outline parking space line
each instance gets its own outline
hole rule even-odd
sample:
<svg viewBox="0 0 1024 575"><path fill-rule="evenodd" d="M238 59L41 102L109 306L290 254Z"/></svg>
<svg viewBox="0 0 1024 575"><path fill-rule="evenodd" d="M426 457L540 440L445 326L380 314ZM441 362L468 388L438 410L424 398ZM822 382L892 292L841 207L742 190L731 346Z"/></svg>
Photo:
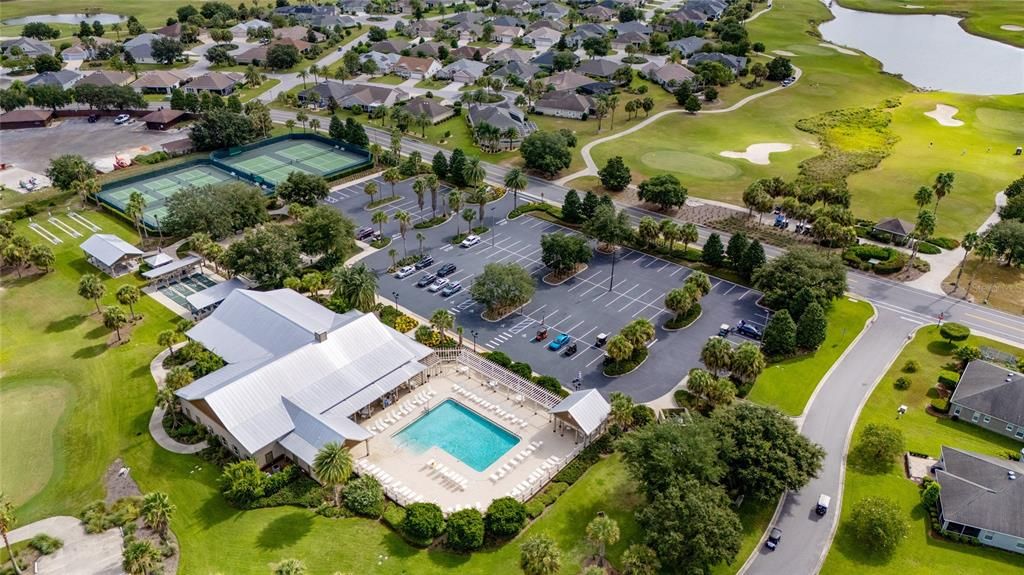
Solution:
<svg viewBox="0 0 1024 575"><path fill-rule="evenodd" d="M587 367L589 367L599 360L602 360L604 357L604 353L599 353L594 359L589 362L588 361Z"/></svg>
<svg viewBox="0 0 1024 575"><path fill-rule="evenodd" d="M649 289L645 291L645 292L634 298L628 303L618 310L620 312L624 311L628 307L634 303L640 303L644 306L648 305L640 299L643 297L653 289Z"/></svg>
<svg viewBox="0 0 1024 575"><path fill-rule="evenodd" d="M639 283L636 284L624 292L618 294L616 298L609 302L605 304L605 308L615 303L619 299L627 294L631 291L639 286Z"/></svg>
<svg viewBox="0 0 1024 575"><path fill-rule="evenodd" d="M733 291L737 286L734 284L726 291L725 291L723 295L727 295Z"/></svg>
<svg viewBox="0 0 1024 575"><path fill-rule="evenodd" d="M576 284L566 291L571 292L592 282L595 277L599 276L603 272L597 271L589 276L585 278L576 278ZM593 287L589 288L593 290ZM580 295L585 295L586 291L585 293Z"/></svg>
<svg viewBox="0 0 1024 575"><path fill-rule="evenodd" d="M752 292L752 290L748 289L741 295L737 298L737 300L741 300L746 296Z"/></svg>

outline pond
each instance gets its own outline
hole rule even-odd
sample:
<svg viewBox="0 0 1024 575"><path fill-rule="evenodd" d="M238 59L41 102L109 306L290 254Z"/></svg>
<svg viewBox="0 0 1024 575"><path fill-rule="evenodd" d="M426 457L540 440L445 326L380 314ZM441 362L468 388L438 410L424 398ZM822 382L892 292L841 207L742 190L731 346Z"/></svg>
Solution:
<svg viewBox="0 0 1024 575"><path fill-rule="evenodd" d="M832 43L860 50L881 62L885 71L901 75L906 81L920 88L981 95L1024 93L1024 50L992 40L969 34L959 26L957 18L943 15L897 15L854 11L831 2L830 7L835 19L818 26L823 38Z"/></svg>
<svg viewBox="0 0 1024 575"><path fill-rule="evenodd" d="M39 22L51 24L65 24L76 25L83 21L91 23L98 20L101 24L108 25L126 20L126 16L116 14L106 13L86 14L88 13L66 13L64 14L44 14L20 17L4 20L0 22L4 25L23 25L32 22Z"/></svg>

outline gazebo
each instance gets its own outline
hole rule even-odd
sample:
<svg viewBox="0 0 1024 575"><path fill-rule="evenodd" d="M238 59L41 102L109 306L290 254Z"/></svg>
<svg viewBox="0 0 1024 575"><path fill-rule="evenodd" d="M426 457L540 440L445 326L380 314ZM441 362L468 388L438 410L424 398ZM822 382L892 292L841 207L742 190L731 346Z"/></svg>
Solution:
<svg viewBox="0 0 1024 575"><path fill-rule="evenodd" d="M80 245L90 263L111 277L118 277L134 271L139 268L139 262L143 254L142 250L113 234L94 234Z"/></svg>
<svg viewBox="0 0 1024 575"><path fill-rule="evenodd" d="M589 389L572 393L549 410L555 422L554 432L568 428L575 432L577 444L581 439L587 443L602 432L606 421L610 413L610 405L596 389Z"/></svg>
<svg viewBox="0 0 1024 575"><path fill-rule="evenodd" d="M915 227L913 223L897 218L890 218L879 221L872 230L888 234L893 243L904 243L914 231Z"/></svg>

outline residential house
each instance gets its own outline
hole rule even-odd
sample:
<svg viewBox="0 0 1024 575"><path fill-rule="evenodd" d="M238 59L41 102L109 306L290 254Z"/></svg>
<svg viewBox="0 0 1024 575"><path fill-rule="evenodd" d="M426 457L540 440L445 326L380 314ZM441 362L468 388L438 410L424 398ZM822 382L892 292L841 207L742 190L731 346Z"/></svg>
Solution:
<svg viewBox="0 0 1024 575"><path fill-rule="evenodd" d="M464 43L477 41L483 36L483 25L472 23L461 22L456 24L448 29L449 33L456 35L459 41Z"/></svg>
<svg viewBox="0 0 1024 575"><path fill-rule="evenodd" d="M237 86L243 82L244 78L243 74L237 73L226 73L211 71L194 78L183 86L184 92L189 93L199 94L203 92L207 92L225 97L231 95Z"/></svg>
<svg viewBox="0 0 1024 575"><path fill-rule="evenodd" d="M536 129L536 125L528 120L524 112L506 101L496 104L470 104L466 117L469 124L472 127L485 123L504 131L510 128L515 129L519 136L513 140L511 148L517 147L522 140Z"/></svg>
<svg viewBox="0 0 1024 575"><path fill-rule="evenodd" d="M548 50L557 44L562 36L560 31L550 28L537 28L525 35L524 41L538 49L543 50Z"/></svg>
<svg viewBox="0 0 1024 575"><path fill-rule="evenodd" d="M460 59L442 68L436 75L437 78L467 84L473 84L478 79L484 76L488 67L486 63L468 59Z"/></svg>
<svg viewBox="0 0 1024 575"><path fill-rule="evenodd" d="M371 51L389 54L390 53L397 54L410 47L410 45L408 41L400 39L387 39L387 40L376 42L371 45Z"/></svg>
<svg viewBox="0 0 1024 575"><path fill-rule="evenodd" d="M944 446L941 449L941 461L933 467L935 479L941 487L939 494L939 517L943 530L974 539L982 545L993 547L1024 555L1024 464L1001 457L995 457Z"/></svg>
<svg viewBox="0 0 1024 575"><path fill-rule="evenodd" d="M156 34L147 32L139 35L127 41L123 45L124 51L131 56L136 63L143 64L152 64L157 62L152 55L151 42L164 37Z"/></svg>
<svg viewBox="0 0 1024 575"><path fill-rule="evenodd" d="M541 28L548 28L560 32L564 30L566 26L561 21L545 18L541 18L529 24L526 28L528 33Z"/></svg>
<svg viewBox="0 0 1024 575"><path fill-rule="evenodd" d="M395 65L392 70L394 74L404 78L420 80L433 77L441 68L440 62L432 58L421 58L406 56L402 56Z"/></svg>
<svg viewBox="0 0 1024 575"><path fill-rule="evenodd" d="M332 98L336 105L344 109L357 108L367 111L379 107L391 107L397 103L408 99L409 95L401 89L363 84L343 83L331 80L327 80L299 93L298 98L302 104L322 108L329 107Z"/></svg>
<svg viewBox="0 0 1024 575"><path fill-rule="evenodd" d="M405 105L405 110L414 117L426 116L432 124L437 124L446 120L454 116L454 109L438 104L435 100L423 97L410 99Z"/></svg>
<svg viewBox="0 0 1024 575"><path fill-rule="evenodd" d="M441 48L448 49L447 45L439 42L423 42L413 45L409 49L411 55L419 57L427 57L441 59L440 56Z"/></svg>
<svg viewBox="0 0 1024 575"><path fill-rule="evenodd" d="M670 51L677 51L681 54L683 58L688 58L702 49L711 42L703 37L692 36L679 39L680 40L671 41L666 44Z"/></svg>
<svg viewBox="0 0 1024 575"><path fill-rule="evenodd" d="M434 20L419 20L406 26L405 31L410 38L416 38L431 39L444 26L441 22Z"/></svg>
<svg viewBox="0 0 1024 575"><path fill-rule="evenodd" d="M700 52L695 54L688 59L688 65L695 66L702 62L717 62L723 65L735 74L739 74L741 70L745 69L747 64L747 57L737 56L715 52Z"/></svg>
<svg viewBox="0 0 1024 575"><path fill-rule="evenodd" d="M665 18L659 26L659 30L666 31L670 30L673 22L677 22L684 24L691 22L701 27L705 25L708 19L705 13L693 9L689 7L685 6L675 11L667 14L666 13Z"/></svg>
<svg viewBox="0 0 1024 575"><path fill-rule="evenodd" d="M642 71L651 81L659 85L670 92L674 90L685 81L695 81L696 75L691 71L682 65L671 63L660 66L652 62L644 67Z"/></svg>
<svg viewBox="0 0 1024 575"><path fill-rule="evenodd" d="M283 39L276 39L267 44L262 44L254 46L234 57L236 62L243 65L251 64L257 66L262 66L266 61L268 51L272 46L279 45L286 45L295 47L301 53L305 53L315 45L301 39L285 38Z"/></svg>
<svg viewBox="0 0 1024 575"><path fill-rule="evenodd" d="M176 110L167 108L154 111L139 120L144 122L148 130L166 130L172 127L185 118L187 112L180 110Z"/></svg>
<svg viewBox="0 0 1024 575"><path fill-rule="evenodd" d="M50 124L55 113L51 110L32 109L22 108L0 114L0 130L19 129L46 127Z"/></svg>
<svg viewBox="0 0 1024 575"><path fill-rule="evenodd" d="M292 26L279 28L274 30L274 37L278 39L283 39L300 40L309 42L312 37L314 43L322 42L327 39L324 34L314 31L310 35L310 29L302 26Z"/></svg>
<svg viewBox="0 0 1024 575"><path fill-rule="evenodd" d="M521 18L509 15L500 15L491 20L491 24L496 27L499 26L508 26L526 28L528 23Z"/></svg>
<svg viewBox="0 0 1024 575"><path fill-rule="evenodd" d="M490 48L485 47L461 46L459 48L449 51L450 56L455 59L464 58L476 60L487 60L492 52Z"/></svg>
<svg viewBox="0 0 1024 575"><path fill-rule="evenodd" d="M66 90L75 85L83 75L71 70L60 70L55 72L43 72L28 80L25 84L28 87L40 85L53 86Z"/></svg>
<svg viewBox="0 0 1024 575"><path fill-rule="evenodd" d="M611 79L615 72L619 69L627 65L607 59L596 58L598 59L583 60L576 69L580 73L594 78L605 79Z"/></svg>
<svg viewBox="0 0 1024 575"><path fill-rule="evenodd" d="M607 22L617 16L617 12L609 8L599 5L595 5L582 10L581 13L585 18L591 22Z"/></svg>
<svg viewBox="0 0 1024 575"><path fill-rule="evenodd" d="M495 25L494 30L493 39L500 43L511 44L517 39L522 37L524 33L523 28L516 26L499 26Z"/></svg>
<svg viewBox="0 0 1024 575"><path fill-rule="evenodd" d="M486 60L493 65L498 65L510 62L528 62L530 58L529 53L511 48L504 48L506 49L497 50L487 55Z"/></svg>
<svg viewBox="0 0 1024 575"><path fill-rule="evenodd" d="M228 29L232 32L233 38L240 40L245 39L248 37L250 31L254 31L263 28L272 28L272 23L257 19L252 19L245 22L239 23Z"/></svg>
<svg viewBox="0 0 1024 575"><path fill-rule="evenodd" d="M133 81L134 77L131 73L103 70L97 70L81 78L75 85L92 85L104 87L107 86L122 86L127 85Z"/></svg>
<svg viewBox="0 0 1024 575"><path fill-rule="evenodd" d="M610 94L616 91L618 87L616 84L609 82L594 82L580 86L576 90L576 92L582 95L594 97Z"/></svg>
<svg viewBox="0 0 1024 575"><path fill-rule="evenodd" d="M397 53L385 53L374 51L360 55L360 62L373 61L376 65L377 71L381 74L389 74L401 56Z"/></svg>
<svg viewBox="0 0 1024 575"><path fill-rule="evenodd" d="M154 32L158 35L170 38L179 39L182 33L182 24L179 22L175 22L158 29Z"/></svg>
<svg viewBox="0 0 1024 575"><path fill-rule="evenodd" d="M353 14L366 13L368 8L371 3L370 0L340 0L339 5L342 11L348 14Z"/></svg>
<svg viewBox="0 0 1024 575"><path fill-rule="evenodd" d="M33 58L43 55L55 55L55 49L52 45L33 38L23 37L17 37L0 41L0 53L9 54L11 49L16 48L24 55Z"/></svg>
<svg viewBox="0 0 1024 575"><path fill-rule="evenodd" d="M627 22L622 22L615 24L612 28L618 36L630 32L634 32L649 36L653 31L650 25L644 22L638 21L631 21Z"/></svg>
<svg viewBox="0 0 1024 575"><path fill-rule="evenodd" d="M67 48L60 53L60 57L64 62L79 61L86 61L92 57L91 51L82 44L77 44Z"/></svg>
<svg viewBox="0 0 1024 575"><path fill-rule="evenodd" d="M543 18L557 21L565 17L569 14L569 9L566 7L554 2L550 2L541 6L535 11Z"/></svg>
<svg viewBox="0 0 1024 575"><path fill-rule="evenodd" d="M727 0L687 0L685 4L686 8L704 15L706 20L716 20L721 17L728 5Z"/></svg>
<svg viewBox="0 0 1024 575"><path fill-rule="evenodd" d="M507 81L510 78L515 78L523 82L531 80L535 75L541 71L540 67L527 62L510 61L503 66L492 73L492 77L500 78Z"/></svg>
<svg viewBox="0 0 1024 575"><path fill-rule="evenodd" d="M555 73L544 79L547 84L553 86L554 90L558 91L565 90L574 91L581 86L593 83L592 79L587 77L572 70L563 71Z"/></svg>
<svg viewBox="0 0 1024 575"><path fill-rule="evenodd" d="M594 108L595 104L593 99L570 90L554 91L545 93L534 105L534 112L542 115L585 120Z"/></svg>
<svg viewBox="0 0 1024 575"><path fill-rule="evenodd" d="M524 0L499 0L498 5L498 9L505 12L508 12L519 15L527 14L532 11L532 7L528 1Z"/></svg>
<svg viewBox="0 0 1024 575"><path fill-rule="evenodd" d="M185 334L223 359L227 365L176 391L185 416L212 431L231 452L267 467L280 458L290 459L306 472L312 472L313 460L324 445L333 442L350 447L372 437L373 433L356 423L359 414L387 394L426 382L424 361L433 350L381 323L375 315L352 311L340 315L290 289L261 292L235 288L214 311Z"/></svg>
<svg viewBox="0 0 1024 575"><path fill-rule="evenodd" d="M574 49L580 48L585 40L592 38L603 38L607 33L607 29L602 25L593 23L589 23L578 26L570 33L566 37L566 44Z"/></svg>
<svg viewBox="0 0 1024 575"><path fill-rule="evenodd" d="M611 41L612 47L617 50L626 50L627 46L631 46L635 48L639 49L643 46L648 44L650 39L649 36L636 31L629 31L616 36Z"/></svg>
<svg viewBox="0 0 1024 575"><path fill-rule="evenodd" d="M970 361L962 375L950 400L950 413L955 418L1024 442L1024 375L1001 366L982 360Z"/></svg>
<svg viewBox="0 0 1024 575"><path fill-rule="evenodd" d="M532 63L546 70L554 70L554 62L555 56L558 52L554 50L549 50L539 55L532 60ZM579 57L569 51L572 57L572 65L575 66L579 61Z"/></svg>
<svg viewBox="0 0 1024 575"><path fill-rule="evenodd" d="M317 5L302 4L298 5L285 6L276 8L274 14L287 17L293 17L299 22L307 26L311 26L317 28L330 28L337 24L337 20L340 13L338 9L335 5Z"/></svg>
<svg viewBox="0 0 1024 575"><path fill-rule="evenodd" d="M447 26L454 26L460 24L481 24L487 19L481 12L469 11L463 11L445 17L443 21Z"/></svg>
<svg viewBox="0 0 1024 575"><path fill-rule="evenodd" d="M117 277L133 272L139 267L143 254L142 250L113 234L94 234L79 245L85 254L87 261L112 278Z"/></svg>
<svg viewBox="0 0 1024 575"><path fill-rule="evenodd" d="M183 72L169 70L167 71L160 70L146 73L130 84L132 88L141 93L148 93L171 94L174 88L178 88L190 78Z"/></svg>

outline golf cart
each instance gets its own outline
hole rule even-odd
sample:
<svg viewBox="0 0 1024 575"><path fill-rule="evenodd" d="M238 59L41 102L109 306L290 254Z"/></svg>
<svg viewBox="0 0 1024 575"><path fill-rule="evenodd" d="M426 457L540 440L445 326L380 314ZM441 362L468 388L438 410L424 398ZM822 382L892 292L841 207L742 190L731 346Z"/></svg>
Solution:
<svg viewBox="0 0 1024 575"><path fill-rule="evenodd" d="M567 357L574 355L577 351L577 345L574 341L567 346L563 355Z"/></svg>
<svg viewBox="0 0 1024 575"><path fill-rule="evenodd" d="M731 330L730 324L721 324L719 329L718 336L723 337L727 337Z"/></svg>
<svg viewBox="0 0 1024 575"><path fill-rule="evenodd" d="M774 551L777 547L781 540L782 536L782 530L777 527L773 527L770 532L768 537L765 543L765 545L769 550Z"/></svg>
<svg viewBox="0 0 1024 575"><path fill-rule="evenodd" d="M830 496L823 494L821 494L818 499L815 511L816 511L817 515L822 516L826 515L830 504Z"/></svg>
<svg viewBox="0 0 1024 575"><path fill-rule="evenodd" d="M596 337L595 347L599 348L604 346L607 342L608 336L606 333L599 333Z"/></svg>
<svg viewBox="0 0 1024 575"><path fill-rule="evenodd" d="M548 334L548 329L545 327L538 330L534 339L534 341L542 341L546 339Z"/></svg>

